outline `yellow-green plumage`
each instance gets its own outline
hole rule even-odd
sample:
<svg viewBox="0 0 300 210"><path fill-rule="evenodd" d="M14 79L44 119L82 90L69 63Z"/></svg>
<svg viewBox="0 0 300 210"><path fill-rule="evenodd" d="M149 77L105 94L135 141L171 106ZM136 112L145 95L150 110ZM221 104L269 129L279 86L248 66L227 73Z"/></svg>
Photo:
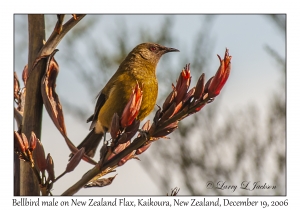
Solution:
<svg viewBox="0 0 300 210"><path fill-rule="evenodd" d="M156 67L158 62L162 55L168 52L179 51L173 48L169 48L153 43L144 43L137 46L131 51L120 65L118 69L112 77L101 91L98 98L94 114L87 120L92 122L90 129L92 129L91 133L90 133L77 148L85 147L86 154L90 156L94 156L95 151L104 133L110 130L111 121L114 113L117 113L120 117L124 109L130 98L131 93L137 82L142 87L143 95L141 106L137 119L142 120L153 110L156 102L158 91L158 84L156 76Z"/></svg>

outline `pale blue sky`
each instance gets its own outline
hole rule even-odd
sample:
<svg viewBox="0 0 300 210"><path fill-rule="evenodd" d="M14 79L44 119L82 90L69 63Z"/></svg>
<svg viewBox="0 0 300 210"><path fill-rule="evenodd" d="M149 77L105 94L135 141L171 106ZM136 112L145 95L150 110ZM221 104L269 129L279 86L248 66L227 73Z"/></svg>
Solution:
<svg viewBox="0 0 300 210"><path fill-rule="evenodd" d="M278 31L266 16L260 15L218 15L214 22L212 33L215 41L209 69L205 72L208 79L217 70L219 63L216 53L223 57L226 46L232 56L232 71L227 83L221 93L222 97L215 99L221 101L220 113L233 112L242 109L250 104L258 106L260 111L263 115L267 112L268 102L274 91L280 87L279 82L280 73L277 68L276 63L265 50L264 46L268 44L274 48L280 55L285 56L285 38ZM145 173L137 161L129 161L126 165L117 169L118 176L111 186L101 189L83 189L77 195L90 194L105 194L109 195L116 194L123 194L148 195L161 194L152 181ZM64 144L61 136L49 119L46 112L44 112L43 136L46 153L50 152L55 162L56 175L63 171L68 158L66 154L68 150ZM125 19L127 25L128 31L134 31L136 26L143 26L150 30L154 30L157 24L161 22L163 16L147 15L136 15L116 16L111 15L102 17L99 21L99 29L92 32L97 37L106 39L109 38L109 34L105 34L104 27L116 28L119 19ZM176 15L174 31L174 37L179 40L179 46L169 46L180 49L180 53L185 54L190 53L189 47L196 44L192 42L199 27L195 27L200 23L200 17L197 15ZM57 85L58 94L62 97L74 97L76 94L76 103L81 105L86 97L75 79L74 75L70 75L70 71L65 71L60 73ZM88 125L84 122L80 123L73 117L65 111L65 122L67 126L68 134L71 139L76 139L77 143L88 133ZM57 195L61 194L65 189L81 177L84 171L88 170L90 166L84 162L77 168L75 172L62 178L54 187L53 193ZM15 66L19 76L23 67L26 63L26 55L18 57L16 54L17 61ZM61 71L67 67L60 63ZM183 62L177 70L178 73L184 65ZM138 43L134 43L134 39L131 39L133 48ZM180 54L173 55L173 59L179 58ZM92 111L94 105L92 102L90 107ZM64 82L66 77L68 77L68 83ZM97 94L99 90L96 90L93 96ZM122 191L118 190L122 184ZM194 79L198 75L193 75ZM123 186L124 183L129 186ZM177 186L175 182L173 186Z"/></svg>

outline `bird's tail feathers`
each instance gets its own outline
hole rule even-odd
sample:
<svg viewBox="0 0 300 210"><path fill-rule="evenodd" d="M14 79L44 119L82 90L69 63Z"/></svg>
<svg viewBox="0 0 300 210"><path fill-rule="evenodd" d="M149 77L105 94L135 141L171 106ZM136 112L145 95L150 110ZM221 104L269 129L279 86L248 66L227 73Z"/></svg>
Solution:
<svg viewBox="0 0 300 210"><path fill-rule="evenodd" d="M100 134L95 133L94 129L90 131L90 132L85 138L77 147L79 149L81 149L83 146L85 149L85 154L90 157L94 157L96 150L97 149L100 142L104 134L102 133L98 133Z"/></svg>

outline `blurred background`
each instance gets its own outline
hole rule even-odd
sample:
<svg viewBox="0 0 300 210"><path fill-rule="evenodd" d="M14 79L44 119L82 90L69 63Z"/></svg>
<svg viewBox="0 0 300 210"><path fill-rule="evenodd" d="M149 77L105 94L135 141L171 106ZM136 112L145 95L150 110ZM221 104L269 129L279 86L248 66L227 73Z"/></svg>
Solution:
<svg viewBox="0 0 300 210"><path fill-rule="evenodd" d="M56 89L63 107L68 135L75 145L79 144L88 133L90 125L85 120L93 113L96 96L113 74L127 54L138 44L144 42L153 42L179 49L181 53L171 53L162 57L157 68L157 75L159 83L159 96L157 104L161 105L185 64L191 63L192 86L194 86L203 71L207 79L214 75L219 65L218 54L223 58L226 46L232 58L231 74L225 86L213 103L209 104L198 113L180 122L179 128L170 135L170 139L162 139L152 144L149 150L140 156L141 161L131 160L116 170L117 176L112 184L104 188L82 189L75 195L165 195L176 187L180 188L179 195L286 195L286 189L286 15L87 15L67 34L58 46L59 51L55 56L60 68ZM44 109L42 133L41 139L46 153L50 153L54 160L56 177L64 171L68 160L69 150L60 134ZM14 48L14 69L20 78L28 59L28 40L27 15L14 15ZM73 172L64 176L53 187L52 194L59 195L81 178L81 176L93 166L83 161ZM50 35L56 23L56 15L45 15L46 29L46 38ZM248 189L252 189L255 182L259 185L271 186L270 189L245 190L240 188L243 182L249 183ZM218 189L223 187L237 186L236 190L228 189ZM208 187L208 183L214 183L213 187ZM147 119L152 120L154 112ZM93 158L98 160L99 152ZM67 15L65 19L69 19L72 15Z"/></svg>

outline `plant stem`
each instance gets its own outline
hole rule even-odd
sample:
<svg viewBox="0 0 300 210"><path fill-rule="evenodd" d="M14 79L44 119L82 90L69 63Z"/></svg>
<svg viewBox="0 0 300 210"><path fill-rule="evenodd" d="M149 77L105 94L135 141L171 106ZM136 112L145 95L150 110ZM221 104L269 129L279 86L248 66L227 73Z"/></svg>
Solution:
<svg viewBox="0 0 300 210"><path fill-rule="evenodd" d="M45 65L46 63L42 61L37 64L33 71L31 68L34 62L38 53L43 46L43 40L45 40L45 30L44 15L28 15L29 44L28 61L28 66L29 72L31 69L30 76L26 84L26 92L25 103L22 126L22 132L27 136L28 140L32 131L36 134L37 138L41 139L41 131L42 113L43 103L41 93L41 79L44 74L45 70ZM30 165L23 161L20 161L20 195L26 196L31 195L40 195L39 185L37 180L34 175Z"/></svg>

